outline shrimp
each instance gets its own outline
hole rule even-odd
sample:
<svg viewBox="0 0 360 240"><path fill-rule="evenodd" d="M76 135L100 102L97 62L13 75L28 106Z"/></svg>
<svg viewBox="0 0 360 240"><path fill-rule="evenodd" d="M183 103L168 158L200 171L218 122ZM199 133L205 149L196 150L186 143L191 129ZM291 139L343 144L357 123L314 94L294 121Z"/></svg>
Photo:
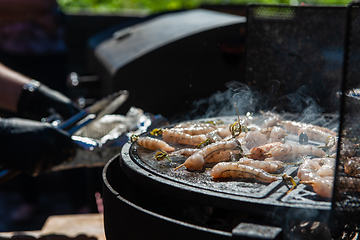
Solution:
<svg viewBox="0 0 360 240"><path fill-rule="evenodd" d="M297 157L307 155L313 155L318 157L322 157L326 155L324 151L317 147L310 145L304 145L286 144L282 144L280 145L275 147L270 150L267 154L270 158L266 158L265 160L286 160Z"/></svg>
<svg viewBox="0 0 360 240"><path fill-rule="evenodd" d="M235 153L231 150L224 150L226 151L221 151L210 158L208 159L207 163L211 163L218 162L227 161L231 160L232 157Z"/></svg>
<svg viewBox="0 0 360 240"><path fill-rule="evenodd" d="M228 141L226 140L225 140L213 143L203 148L199 151L190 156L185 162L184 165L189 171L201 170L206 163L215 155L222 151L228 150L232 150L236 149L240 147L240 142L236 139L232 139Z"/></svg>
<svg viewBox="0 0 360 240"><path fill-rule="evenodd" d="M215 130L206 134L206 138L211 140L213 142L220 141L226 138L230 138L231 134L231 132L227 129L219 128Z"/></svg>
<svg viewBox="0 0 360 240"><path fill-rule="evenodd" d="M254 167L262 169L269 173L273 172L283 167L283 163L280 161L262 161L250 159L246 157L244 157L239 159L238 163L245 165Z"/></svg>
<svg viewBox="0 0 360 240"><path fill-rule="evenodd" d="M257 146L263 145L267 143L267 139L266 136L259 131L251 131L246 133L243 139L246 143L245 146L250 149Z"/></svg>
<svg viewBox="0 0 360 240"><path fill-rule="evenodd" d="M183 148L185 149L181 149L173 152L168 155L171 156L182 156L189 157L195 153L201 150L197 148Z"/></svg>
<svg viewBox="0 0 360 240"><path fill-rule="evenodd" d="M301 181L298 183L309 184L313 187L313 188L316 194L323 197L330 198L332 197L333 191L334 177L317 177L310 181Z"/></svg>
<svg viewBox="0 0 360 240"><path fill-rule="evenodd" d="M311 184L315 192L319 195L323 197L332 197L332 192L334 179L335 169L335 159L331 158L315 158L311 159L306 159L300 166L298 170L297 176L301 179L300 183Z"/></svg>
<svg viewBox="0 0 360 240"><path fill-rule="evenodd" d="M279 124L280 125L284 126L285 130L290 133L297 134L299 130L299 129L304 128L312 129L316 129L320 131L325 132L333 136L337 136L336 132L333 131L325 127L321 127L316 125L303 123L294 121L280 121Z"/></svg>
<svg viewBox="0 0 360 240"><path fill-rule="evenodd" d="M310 160L312 159L307 159L299 166L298 170L297 175L302 181L310 181L318 177L317 171L321 166L315 161Z"/></svg>
<svg viewBox="0 0 360 240"><path fill-rule="evenodd" d="M149 137L138 137L137 139L137 143L141 146L147 149L155 151L160 149L164 151L174 151L175 148L169 145L165 142L161 140L155 138Z"/></svg>
<svg viewBox="0 0 360 240"><path fill-rule="evenodd" d="M317 128L303 127L298 130L298 135L302 133L305 133L309 139L315 140L318 141L326 142L329 137L333 137L334 138L336 137L336 133L332 134L329 133L319 129Z"/></svg>
<svg viewBox="0 0 360 240"><path fill-rule="evenodd" d="M284 129L280 127L276 126L271 126L273 127L264 128L266 129L261 129L260 132L266 136L268 140L268 142L284 142L284 137L287 135Z"/></svg>
<svg viewBox="0 0 360 240"><path fill-rule="evenodd" d="M254 178L263 182L270 183L275 181L279 179L275 176L270 175L270 174L262 169L250 166L240 164L239 162L222 162L217 164L212 168L210 175L215 179L220 178Z"/></svg>
<svg viewBox="0 0 360 240"><path fill-rule="evenodd" d="M186 123L181 123L174 126L174 128L181 128L179 129L186 128L196 128L200 127L202 128L206 128L211 127L209 128L214 128L215 124L211 123L194 122L184 122Z"/></svg>
<svg viewBox="0 0 360 240"><path fill-rule="evenodd" d="M333 177L335 173L335 159L331 158L315 158L311 159L306 159L300 166L298 170L297 175L301 180L305 181L309 181L314 179L318 177Z"/></svg>
<svg viewBox="0 0 360 240"><path fill-rule="evenodd" d="M269 116L269 117L265 119L261 126L263 128L271 127L276 125L279 121L280 123L281 117L279 115L271 112L265 112L267 113L260 112L265 116Z"/></svg>
<svg viewBox="0 0 360 240"><path fill-rule="evenodd" d="M335 174L335 159L331 158L320 158L318 162L320 165L321 166L319 170L318 168L317 174L321 177L333 177ZM316 160L318 159L313 159Z"/></svg>
<svg viewBox="0 0 360 240"><path fill-rule="evenodd" d="M217 129L212 126L199 126L195 127L181 128L176 128L177 131L185 133L193 136L195 135L206 134L208 133L216 130Z"/></svg>
<svg viewBox="0 0 360 240"><path fill-rule="evenodd" d="M163 140L168 143L172 142L173 143L184 144L196 146L206 141L207 139L206 135L205 134L195 135L193 136L189 134L185 133L180 130L176 128L171 128L173 129L164 129L163 132Z"/></svg>
<svg viewBox="0 0 360 240"><path fill-rule="evenodd" d="M224 138L228 137L232 135L229 129L229 127L220 127L215 130L215 131L220 137Z"/></svg>
<svg viewBox="0 0 360 240"><path fill-rule="evenodd" d="M298 135L304 132L305 133L307 134L308 138L313 140L326 142L329 136L335 138L337 135L337 133L327 128L314 125L310 124L302 123L294 121L282 121L278 124L281 125L285 128L286 132L293 134L297 134Z"/></svg>
<svg viewBox="0 0 360 240"><path fill-rule="evenodd" d="M262 145L258 147L254 147L250 149L250 152L249 157L253 159L260 160L260 159L264 159L269 156L265 155L266 154L273 148L282 144L281 142L272 142L274 143L269 143Z"/></svg>
<svg viewBox="0 0 360 240"><path fill-rule="evenodd" d="M270 137L269 142L284 142L284 139L287 134L286 133L284 129L279 127L274 126L272 129L271 134L270 132Z"/></svg>
<svg viewBox="0 0 360 240"><path fill-rule="evenodd" d="M344 165L344 170L348 175L356 177L360 177L360 157L358 156L354 157L351 157L346 159Z"/></svg>

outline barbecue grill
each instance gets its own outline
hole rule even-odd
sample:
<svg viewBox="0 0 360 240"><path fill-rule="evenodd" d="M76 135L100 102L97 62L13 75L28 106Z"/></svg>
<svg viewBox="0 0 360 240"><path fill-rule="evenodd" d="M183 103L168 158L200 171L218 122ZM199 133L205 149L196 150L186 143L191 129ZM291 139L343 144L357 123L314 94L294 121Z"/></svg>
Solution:
<svg viewBox="0 0 360 240"><path fill-rule="evenodd" d="M357 187L352 185L345 185L339 179L345 174L337 158L333 199L316 196L308 186L299 185L289 193L290 186L286 181L279 180L269 184L260 184L255 181L213 181L206 171L194 173L180 169L174 172L172 164L177 164L184 160L163 161L159 162L148 160L153 158L153 152L145 150L130 141L123 146L121 153L110 160L103 170L104 188L104 222L107 239L118 239L120 235L125 239L181 239L185 238L198 239L280 239L296 237L293 230L303 221L313 221L326 223L330 227L320 230L323 238L327 237L340 238L342 231L349 235L359 230L359 199ZM243 70L237 70L246 77L237 79L257 93L260 100L251 110L255 111L272 108L282 113L285 119L302 121L339 129L339 133L348 133L339 135L338 157L343 149L342 142L347 139L358 140L357 117L358 113L357 76L358 54L355 47L358 40L358 4L352 4L347 7L297 7L252 5L247 8L245 66ZM220 120L226 123L232 123L237 120L236 112L227 116L200 117L196 121ZM296 179L297 166L287 166L283 172ZM289 142L298 142L300 137L290 134L285 140ZM315 146L320 146L319 142L309 142ZM239 30L242 25L234 24ZM147 132L142 135L147 136L151 132Z"/></svg>
<svg viewBox="0 0 360 240"><path fill-rule="evenodd" d="M241 30L245 28L245 17L238 16L200 9L172 12L149 17L141 21L126 23L102 32L89 40L89 46L92 52L91 68L97 71L101 79L101 84L99 91L105 96L109 94L118 88L125 89L132 93L124 107L126 109L132 105L153 113L160 113L169 118L188 110L194 101L205 97L221 89L225 90L225 82L232 80L242 78L241 64L243 48L243 34ZM175 97L175 91L180 93Z"/></svg>

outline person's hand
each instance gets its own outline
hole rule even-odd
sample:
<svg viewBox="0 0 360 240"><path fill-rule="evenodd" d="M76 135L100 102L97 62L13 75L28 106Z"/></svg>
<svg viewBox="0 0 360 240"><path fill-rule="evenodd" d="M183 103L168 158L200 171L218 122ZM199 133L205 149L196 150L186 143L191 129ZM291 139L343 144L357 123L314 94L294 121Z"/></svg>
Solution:
<svg viewBox="0 0 360 240"><path fill-rule="evenodd" d="M60 120L65 120L78 113L81 109L75 105L73 101L61 93L46 86L36 81L32 80L29 85L25 85L23 90L18 101L17 107L17 111L20 117L35 120L40 120L49 116L55 113L60 115L62 119Z"/></svg>
<svg viewBox="0 0 360 240"><path fill-rule="evenodd" d="M16 118L12 118L8 119L0 119L0 164L7 168L23 171L36 176L39 173L43 171L48 171L54 166L66 161L70 161L74 158L76 151L76 144L71 138L69 134L64 131L57 129L50 124L35 121Z"/></svg>

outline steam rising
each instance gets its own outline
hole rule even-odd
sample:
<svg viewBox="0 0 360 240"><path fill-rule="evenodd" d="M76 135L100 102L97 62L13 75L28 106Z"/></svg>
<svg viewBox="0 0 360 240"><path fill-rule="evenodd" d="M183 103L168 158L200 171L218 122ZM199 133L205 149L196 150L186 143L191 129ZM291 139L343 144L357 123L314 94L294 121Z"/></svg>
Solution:
<svg viewBox="0 0 360 240"><path fill-rule="evenodd" d="M305 86L300 87L296 92L276 98L276 93L279 88L280 83L275 80L269 82L267 87L268 91L267 92L258 90L247 85L236 81L233 81L226 83L227 90L223 92L218 92L214 94L207 99L202 99L194 103L191 111L187 115L187 119L182 119L181 121L193 119L229 116L233 116L237 115L236 107L237 107L240 115L244 115L249 112L255 114L259 113L259 111L271 111L279 113L283 113L287 112L300 114L298 121L310 123L318 119L325 110L318 104L318 99L315 93L312 93L310 89Z"/></svg>

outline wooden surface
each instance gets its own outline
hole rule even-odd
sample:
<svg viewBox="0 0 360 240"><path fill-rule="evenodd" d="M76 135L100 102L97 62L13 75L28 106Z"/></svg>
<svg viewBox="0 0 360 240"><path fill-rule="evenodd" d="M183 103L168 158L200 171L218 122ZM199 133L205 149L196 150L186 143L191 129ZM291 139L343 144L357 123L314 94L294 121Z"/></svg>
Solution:
<svg viewBox="0 0 360 240"><path fill-rule="evenodd" d="M81 239L102 240L106 240L104 231L103 220L103 214L78 214L76 215L68 215L50 216L46 221L44 225L41 230L37 231L21 232L12 232L0 233L0 238L10 238L15 235L19 236L20 235L31 236L36 238L40 238L47 235L46 239L49 240L54 239L58 240L67 239Z"/></svg>

